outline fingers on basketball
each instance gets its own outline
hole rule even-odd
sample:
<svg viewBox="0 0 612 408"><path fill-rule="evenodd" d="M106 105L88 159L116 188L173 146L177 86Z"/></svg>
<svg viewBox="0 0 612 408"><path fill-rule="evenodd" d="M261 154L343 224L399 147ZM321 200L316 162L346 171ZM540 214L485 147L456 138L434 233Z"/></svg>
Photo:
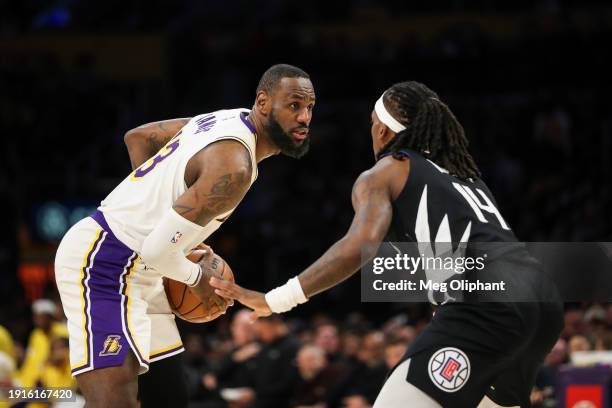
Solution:
<svg viewBox="0 0 612 408"><path fill-rule="evenodd" d="M210 296L204 301L194 294L188 286L183 283L169 279L164 279L164 286L170 307L175 315L184 320L194 323L204 323L215 319L225 313L226 309L234 303L230 301L218 296ZM233 271L220 256L216 255L213 261L213 267L219 271L215 274L226 280L234 281Z"/></svg>

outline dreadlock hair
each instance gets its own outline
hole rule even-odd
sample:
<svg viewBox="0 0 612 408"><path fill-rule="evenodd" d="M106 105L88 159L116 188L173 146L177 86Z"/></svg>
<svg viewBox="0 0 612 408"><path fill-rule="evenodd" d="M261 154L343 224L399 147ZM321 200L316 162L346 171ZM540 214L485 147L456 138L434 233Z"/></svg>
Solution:
<svg viewBox="0 0 612 408"><path fill-rule="evenodd" d="M480 178L480 172L468 150L468 142L463 128L447 105L442 102L436 93L423 84L415 81L396 83L386 91L383 97L383 103L392 116L407 128L399 132L378 154L378 159L385 155L391 154L398 158L398 153L402 148L406 148L417 151L438 165L448 170L450 174L464 180Z"/></svg>
<svg viewBox="0 0 612 408"><path fill-rule="evenodd" d="M256 94L263 90L267 93L270 93L283 78L303 78L310 79L309 75L306 72L299 68L288 64L276 64L269 68L261 77L256 90Z"/></svg>

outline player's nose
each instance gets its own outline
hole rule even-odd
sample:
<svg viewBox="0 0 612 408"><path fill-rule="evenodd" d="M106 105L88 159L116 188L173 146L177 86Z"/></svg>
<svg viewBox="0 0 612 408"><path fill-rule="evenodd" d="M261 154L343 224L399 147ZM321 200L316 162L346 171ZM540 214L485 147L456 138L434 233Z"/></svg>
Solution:
<svg viewBox="0 0 612 408"><path fill-rule="evenodd" d="M307 108L303 108L305 109L301 109L298 115L297 120L299 124L305 126L309 126L310 123L312 119L312 111Z"/></svg>

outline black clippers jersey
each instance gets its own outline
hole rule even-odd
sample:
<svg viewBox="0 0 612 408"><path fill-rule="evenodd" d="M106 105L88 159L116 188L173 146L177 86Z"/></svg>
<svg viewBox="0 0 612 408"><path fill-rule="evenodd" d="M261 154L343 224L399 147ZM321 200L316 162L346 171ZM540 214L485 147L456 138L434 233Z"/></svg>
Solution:
<svg viewBox="0 0 612 408"><path fill-rule="evenodd" d="M391 241L402 242L408 241L415 242L517 242L516 238L510 227L503 218L491 193L482 180L465 181L451 175L444 169L412 150L402 150L410 159L410 170L408 179L402 191L393 204L393 216L387 239Z"/></svg>

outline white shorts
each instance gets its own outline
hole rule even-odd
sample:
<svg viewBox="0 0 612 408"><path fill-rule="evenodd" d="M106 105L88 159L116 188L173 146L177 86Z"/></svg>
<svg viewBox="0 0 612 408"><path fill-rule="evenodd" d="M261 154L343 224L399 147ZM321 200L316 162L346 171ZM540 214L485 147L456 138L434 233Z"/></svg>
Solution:
<svg viewBox="0 0 612 408"><path fill-rule="evenodd" d="M92 216L81 220L68 231L59 246L55 261L55 276L64 311L68 321L71 367L73 376L99 368L122 365L127 354L131 350L140 364L140 374L147 372L149 363L183 352L184 348L164 291L161 276L156 272L145 267L138 255L117 239L106 222L101 212L95 212Z"/></svg>

